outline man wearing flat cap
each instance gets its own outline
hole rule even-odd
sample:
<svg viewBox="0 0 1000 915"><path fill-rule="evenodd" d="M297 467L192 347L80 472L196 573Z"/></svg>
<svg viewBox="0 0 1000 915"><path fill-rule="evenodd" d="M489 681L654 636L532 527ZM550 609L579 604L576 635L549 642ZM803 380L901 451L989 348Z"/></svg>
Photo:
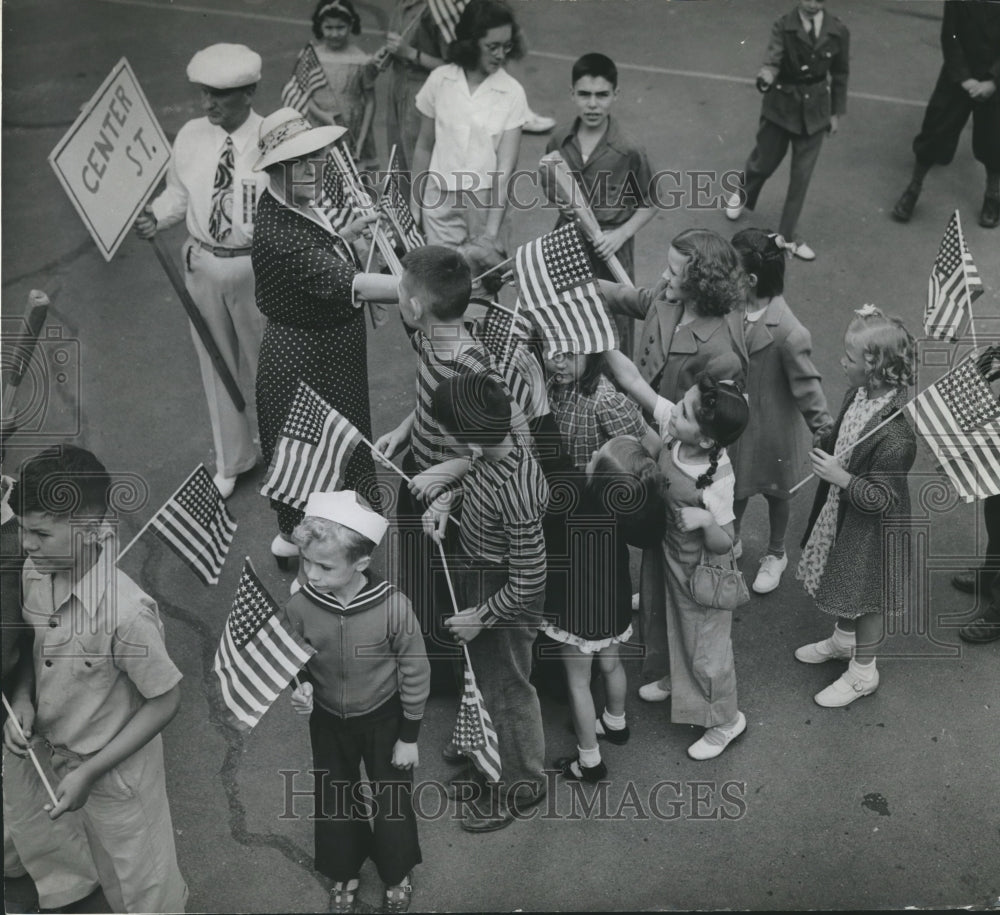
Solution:
<svg viewBox="0 0 1000 915"><path fill-rule="evenodd" d="M256 203L267 182L267 176L251 170L258 156L257 141L261 117L252 108L253 95L261 75L261 56L241 44L215 44L196 53L187 66L187 76L200 92L203 117L189 121L178 131L164 190L136 221L136 230L141 238L151 238L156 232L185 219L189 236L182 249L186 286L203 317L231 373L250 403L265 320L256 306L254 276L250 259ZM250 418L235 406L198 335L191 329L210 414L217 468L214 482L224 497L231 495L238 475L252 468L258 460Z"/></svg>

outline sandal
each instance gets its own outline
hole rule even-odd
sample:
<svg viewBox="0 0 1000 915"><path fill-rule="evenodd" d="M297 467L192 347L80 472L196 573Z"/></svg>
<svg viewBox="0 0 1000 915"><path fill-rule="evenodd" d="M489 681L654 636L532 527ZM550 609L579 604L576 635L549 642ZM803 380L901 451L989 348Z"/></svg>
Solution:
<svg viewBox="0 0 1000 915"><path fill-rule="evenodd" d="M405 878L406 882L385 888L383 912L388 913L404 913L409 910L413 888L412 881L412 873Z"/></svg>
<svg viewBox="0 0 1000 915"><path fill-rule="evenodd" d="M335 882L330 893L330 900L329 911L343 915L354 912L355 899L359 886L359 878L353 878L345 882Z"/></svg>

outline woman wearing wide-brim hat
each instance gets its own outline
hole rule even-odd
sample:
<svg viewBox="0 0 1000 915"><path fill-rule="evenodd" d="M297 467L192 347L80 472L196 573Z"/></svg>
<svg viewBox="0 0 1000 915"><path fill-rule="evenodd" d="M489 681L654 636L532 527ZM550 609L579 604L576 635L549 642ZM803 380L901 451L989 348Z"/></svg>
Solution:
<svg viewBox="0 0 1000 915"><path fill-rule="evenodd" d="M260 444L264 458L269 463L302 379L367 437L371 437L364 302L396 302L396 277L364 273L353 246L368 219L355 220L338 231L315 202L321 199L324 169L328 166L325 150L347 132L340 126L313 127L295 108L282 108L265 118L260 125L259 158L253 170L267 172L270 181L257 206L252 256L258 307L268 320L259 357L256 392ZM356 448L339 485L360 492L377 508L380 504L373 460L367 446ZM303 514L285 503L271 501L277 513L280 533L272 543L272 551L283 568L298 551L289 536Z"/></svg>

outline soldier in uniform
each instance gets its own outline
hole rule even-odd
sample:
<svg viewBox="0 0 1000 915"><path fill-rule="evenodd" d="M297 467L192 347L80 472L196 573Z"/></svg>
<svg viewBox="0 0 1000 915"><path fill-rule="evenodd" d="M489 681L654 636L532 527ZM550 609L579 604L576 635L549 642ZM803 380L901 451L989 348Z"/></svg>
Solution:
<svg viewBox="0 0 1000 915"><path fill-rule="evenodd" d="M961 133L971 114L973 120L972 145L974 155L986 168L986 190L978 223L986 229L1000 225L1000 91L1000 3L995 0L976 0L969 2L948 1L944 7L941 40L944 62L925 113L921 129L913 143L916 160L911 181L895 205L891 215L899 222L909 222L922 188L923 179L934 164L950 164L955 153Z"/></svg>
<svg viewBox="0 0 1000 915"><path fill-rule="evenodd" d="M846 113L849 31L838 19L826 12L824 0L800 0L797 7L774 23L763 66L757 75L757 87L764 95L756 144L745 165L743 187L727 199L726 216L736 220L744 208L753 210L763 185L781 163L790 144L792 148L791 174L779 228L794 255L808 261L815 259L815 252L795 236L796 226L825 134L837 132L839 119Z"/></svg>

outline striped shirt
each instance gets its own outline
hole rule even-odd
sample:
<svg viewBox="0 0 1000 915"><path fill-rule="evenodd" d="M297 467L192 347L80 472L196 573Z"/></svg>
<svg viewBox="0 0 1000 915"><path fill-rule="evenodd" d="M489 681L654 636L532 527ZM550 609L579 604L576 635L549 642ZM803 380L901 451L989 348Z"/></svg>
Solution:
<svg viewBox="0 0 1000 915"><path fill-rule="evenodd" d="M443 381L465 372L480 372L492 374L510 398L510 388L499 373L486 347L477 339L465 340L460 337L461 328L445 325L435 329L435 340L440 344L444 334L454 334L456 354L453 358L442 358L441 353L432 346L426 334L418 330L411 335L411 342L419 357L417 376L417 394L410 446L415 465L421 472L435 465L458 456L446 443L439 425L433 415L432 398L434 392ZM512 428L514 432L528 434L529 429L523 408L512 397Z"/></svg>
<svg viewBox="0 0 1000 915"><path fill-rule="evenodd" d="M488 598L478 610L478 615L486 626L493 626L500 620L513 620L544 593L546 574L546 555L542 527L542 519L548 503L549 491L539 465L526 449L526 443L522 438L507 456L498 461L476 460L463 481L462 519L460 541L463 549L471 556L507 566L508 579L502 588Z"/></svg>

